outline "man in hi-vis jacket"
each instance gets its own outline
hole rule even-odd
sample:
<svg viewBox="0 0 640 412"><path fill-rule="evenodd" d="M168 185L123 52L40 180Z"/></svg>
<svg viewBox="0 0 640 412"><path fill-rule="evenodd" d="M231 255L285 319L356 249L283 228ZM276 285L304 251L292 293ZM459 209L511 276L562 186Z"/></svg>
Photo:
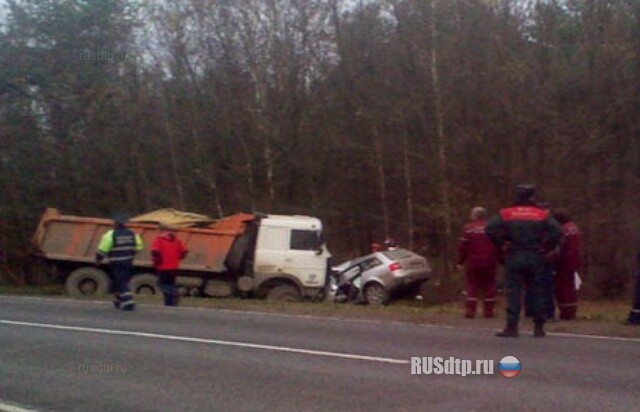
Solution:
<svg viewBox="0 0 640 412"><path fill-rule="evenodd" d="M108 259L110 276L114 284L115 294L114 305L116 308L128 311L134 310L135 304L133 297L128 285L132 275L133 260L137 252L141 251L144 246L140 236L136 234L125 226L127 219L126 215L119 213L114 216L115 228L110 230L103 235L97 249L96 258L96 263L101 264L106 257Z"/></svg>

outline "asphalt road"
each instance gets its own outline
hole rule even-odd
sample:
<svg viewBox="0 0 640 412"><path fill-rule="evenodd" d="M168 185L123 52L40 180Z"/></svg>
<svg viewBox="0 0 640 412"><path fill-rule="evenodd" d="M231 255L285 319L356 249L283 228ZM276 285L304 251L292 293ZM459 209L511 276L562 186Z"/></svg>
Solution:
<svg viewBox="0 0 640 412"><path fill-rule="evenodd" d="M640 411L640 339L603 339L553 335L537 340L526 334L517 339L498 339L489 331L370 321L351 321L232 311L142 306L130 313L117 311L107 302L97 302L0 296L0 410L12 410L97 411L257 411L428 410L465 411L485 410ZM430 357L494 361L494 375L412 375L411 357ZM521 373L513 379L503 378L497 370L499 360L509 354L520 359Z"/></svg>

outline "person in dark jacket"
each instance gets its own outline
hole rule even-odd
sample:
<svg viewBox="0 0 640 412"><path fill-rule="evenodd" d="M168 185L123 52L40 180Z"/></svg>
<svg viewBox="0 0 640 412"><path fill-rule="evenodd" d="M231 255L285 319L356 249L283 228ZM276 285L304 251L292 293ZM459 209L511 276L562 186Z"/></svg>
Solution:
<svg viewBox="0 0 640 412"><path fill-rule="evenodd" d="M576 318L577 308L577 291L575 281L576 273L581 266L581 233L579 228L572 220L567 210L563 209L557 209L552 212L554 217L562 227L563 238L559 249L559 253L555 263L555 294L561 320L571 320Z"/></svg>
<svg viewBox="0 0 640 412"><path fill-rule="evenodd" d="M640 325L640 247L637 254L637 269L635 289L633 306L630 312L627 320L627 324L632 325Z"/></svg>
<svg viewBox="0 0 640 412"><path fill-rule="evenodd" d="M154 267L158 276L158 284L164 296L164 302L165 306L178 306L178 292L175 284L180 261L185 258L188 252L183 243L177 238L175 230L169 226L165 225L160 225L161 233L154 239L151 251Z"/></svg>
<svg viewBox="0 0 640 412"><path fill-rule="evenodd" d="M125 213L115 213L114 218L115 228L106 232L102 237L97 249L95 260L98 265L102 264L105 258L108 258L110 276L114 284L115 293L114 306L118 309L129 311L134 310L135 304L133 297L128 285L132 275L133 265L133 260L137 252L141 251L144 246L140 236L136 234L125 226L128 219Z"/></svg>
<svg viewBox="0 0 640 412"><path fill-rule="evenodd" d="M533 294L534 308L534 337L541 337L545 335L544 329L545 317L545 282L546 270L545 253L557 247L561 239L561 228L549 212L539 208L534 202L535 187L531 185L517 185L516 190L516 201L514 205L500 210L499 214L487 221L486 232L489 237L505 254L505 265L506 273L505 284L507 291L507 323L504 330L495 334L500 337L518 337L518 325L520 316L522 287L523 283L530 285Z"/></svg>
<svg viewBox="0 0 640 412"><path fill-rule="evenodd" d="M491 318L495 316L496 286L496 275L499 258L499 252L497 248L485 233L486 217L486 210L482 207L474 207L471 212L471 221L463 227L458 246L459 264L465 266L466 281L465 318L472 318L476 317L478 295L482 294L484 298L483 303L483 310L485 318Z"/></svg>
<svg viewBox="0 0 640 412"><path fill-rule="evenodd" d="M544 289L544 311L547 322L551 321L555 321L554 286L555 272L554 263L557 259L559 251L559 248L547 251L545 262L546 264L545 268ZM533 318L534 310L534 300L532 288L528 285L525 285L525 316L529 318ZM535 204L541 209L548 211L550 210L550 206L548 202L543 201L539 201Z"/></svg>

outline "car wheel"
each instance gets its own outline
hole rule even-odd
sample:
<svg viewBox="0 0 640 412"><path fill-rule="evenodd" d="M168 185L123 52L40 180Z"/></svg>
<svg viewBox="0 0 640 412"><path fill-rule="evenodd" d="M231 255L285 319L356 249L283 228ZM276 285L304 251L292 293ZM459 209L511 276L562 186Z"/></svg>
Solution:
<svg viewBox="0 0 640 412"><path fill-rule="evenodd" d="M71 272L66 281L65 288L68 294L72 296L102 296L108 294L111 282L108 276L103 270L89 266L82 267Z"/></svg>
<svg viewBox="0 0 640 412"><path fill-rule="evenodd" d="M300 301L301 297L300 293L296 287L289 285L281 285L273 288L268 292L266 296L267 300L276 301Z"/></svg>
<svg viewBox="0 0 640 412"><path fill-rule="evenodd" d="M367 285L364 291L364 296L367 303L371 305L385 305L389 300L389 294L387 290L381 285L376 283L371 284Z"/></svg>

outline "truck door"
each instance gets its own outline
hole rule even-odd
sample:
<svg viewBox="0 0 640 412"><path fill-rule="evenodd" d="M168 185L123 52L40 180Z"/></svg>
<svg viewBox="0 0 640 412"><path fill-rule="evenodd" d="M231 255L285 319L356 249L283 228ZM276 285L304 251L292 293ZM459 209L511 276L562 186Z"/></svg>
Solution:
<svg viewBox="0 0 640 412"><path fill-rule="evenodd" d="M263 274L284 272L285 260L285 252L288 248L289 242L289 228L282 227L262 225L259 231L256 251L255 256L254 268L255 272Z"/></svg>
<svg viewBox="0 0 640 412"><path fill-rule="evenodd" d="M303 285L307 287L319 287L324 286L327 260L327 255L324 251L320 237L320 232L316 230L292 229L289 232L289 241L284 253L284 271L298 278Z"/></svg>

